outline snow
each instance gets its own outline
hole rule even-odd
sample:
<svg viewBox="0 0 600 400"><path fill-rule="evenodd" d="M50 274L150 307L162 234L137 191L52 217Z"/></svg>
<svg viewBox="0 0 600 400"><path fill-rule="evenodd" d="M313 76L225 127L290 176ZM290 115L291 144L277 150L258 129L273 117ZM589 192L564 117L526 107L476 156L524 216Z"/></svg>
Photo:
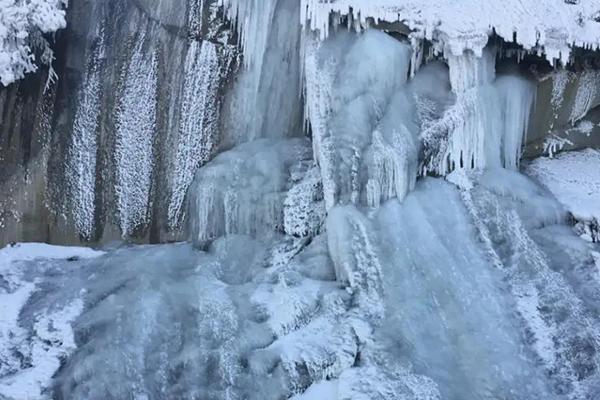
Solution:
<svg viewBox="0 0 600 400"><path fill-rule="evenodd" d="M41 34L53 33L66 26L65 13L67 0L0 0L0 84L6 86L15 81L24 77L26 73L35 72L39 63L51 65L54 57L49 43ZM37 60L35 54L40 54Z"/></svg>
<svg viewBox="0 0 600 400"><path fill-rule="evenodd" d="M355 25L363 28L369 25L369 20L394 22L401 21L413 31L412 36L420 39L424 38L436 42L438 48L446 54L460 56L467 50L473 51L477 56L481 55L490 35L494 32L508 42L515 41L527 50L542 52L549 61L560 60L563 64L568 62L573 47L579 47L595 49L600 48L600 23L594 19L598 12L598 3L594 0L582 0L575 2L557 1L519 0L368 0L303 0L303 14L301 20L308 28L320 31L321 39L330 35L330 13L348 15L351 8L353 17L357 21Z"/></svg>
<svg viewBox="0 0 600 400"><path fill-rule="evenodd" d="M570 213L578 220L591 221L600 221L600 172L600 151L591 149L579 151L567 152L558 155L553 158L542 157L535 160L526 168L526 173L534 178L547 188Z"/></svg>
<svg viewBox="0 0 600 400"><path fill-rule="evenodd" d="M51 246L44 244L30 243L32 244L16 244L0 250L0 282L5 282L6 286L0 286L0 361L0 397L4 396L9 399L36 399L43 398L42 394L44 389L50 386L53 376L60 366L61 360L68 356L75 348L75 344L71 324L84 308L81 299L76 299L63 307L53 310L40 310L36 315L32 334L22 323L21 315L27 303L31 301L32 296L41 290L39 276L33 282L26 279L24 263L29 262L44 263L50 260L83 259L91 259L101 256L103 252L85 248ZM29 364L24 367L17 354L29 360Z"/></svg>
<svg viewBox="0 0 600 400"><path fill-rule="evenodd" d="M10 263L18 261L32 261L38 259L66 259L75 257L82 258L92 258L100 256L103 252L88 248L55 246L39 243L23 243L10 246L0 250L0 264L3 268L7 268Z"/></svg>
<svg viewBox="0 0 600 400"><path fill-rule="evenodd" d="M338 390L337 386L338 382L337 380L332 380L328 381L323 381L312 385L304 392L291 398L290 400L313 400L338 399Z"/></svg>

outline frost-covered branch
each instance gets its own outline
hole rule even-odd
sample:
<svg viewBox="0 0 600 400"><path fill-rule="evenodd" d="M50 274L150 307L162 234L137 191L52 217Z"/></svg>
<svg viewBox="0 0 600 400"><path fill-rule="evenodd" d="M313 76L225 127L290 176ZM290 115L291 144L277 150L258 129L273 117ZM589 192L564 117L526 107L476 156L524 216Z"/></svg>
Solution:
<svg viewBox="0 0 600 400"><path fill-rule="evenodd" d="M0 84L6 86L19 79L23 78L25 74L36 71L39 63L50 65L54 57L48 41L43 35L52 33L66 26L65 11L68 0L0 0Z"/></svg>

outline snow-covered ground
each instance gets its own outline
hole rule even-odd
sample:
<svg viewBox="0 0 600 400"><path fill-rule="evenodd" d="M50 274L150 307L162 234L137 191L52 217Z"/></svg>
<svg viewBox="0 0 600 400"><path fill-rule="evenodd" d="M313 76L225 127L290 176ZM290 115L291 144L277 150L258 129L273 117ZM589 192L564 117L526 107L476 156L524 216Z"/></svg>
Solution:
<svg viewBox="0 0 600 400"><path fill-rule="evenodd" d="M558 155L554 158L544 157L536 159L527 166L526 172L545 186L574 217L578 221L598 224L600 220L600 151L592 149L587 149L580 151L566 152Z"/></svg>
<svg viewBox="0 0 600 400"><path fill-rule="evenodd" d="M61 306L36 310L35 314L30 319L21 315L26 304L33 301L36 294L40 289L42 275L26 279L26 263L33 262L43 269L54 261L63 260L89 259L101 256L102 252L85 248L52 246L43 244L17 244L0 250L0 398L19 399L39 399L43 397L43 391L50 385L52 377L59 368L62 359L66 358L75 347L75 343L71 324L83 309L83 301L77 298ZM22 318L30 320L25 324ZM74 288L75 294L79 290Z"/></svg>
<svg viewBox="0 0 600 400"><path fill-rule="evenodd" d="M415 36L435 40L443 45L442 49L458 56L468 49L480 55L488 40L488 36L494 32L509 42L515 41L528 50L539 46L543 48L546 56L550 61L558 59L564 62L568 61L572 46L597 49L600 45L600 4L595 0L564 1L560 0L544 1L534 0L340 0L304 0L303 21L310 20L310 28L320 30L322 37L328 36L330 12L336 12L346 16L351 8L354 16L364 27L368 18L390 22L401 21L414 31Z"/></svg>

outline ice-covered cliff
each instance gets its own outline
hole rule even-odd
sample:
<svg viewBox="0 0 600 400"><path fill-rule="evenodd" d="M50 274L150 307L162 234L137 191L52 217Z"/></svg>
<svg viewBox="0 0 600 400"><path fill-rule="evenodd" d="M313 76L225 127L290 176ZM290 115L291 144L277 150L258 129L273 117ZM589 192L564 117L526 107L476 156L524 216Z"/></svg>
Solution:
<svg viewBox="0 0 600 400"><path fill-rule="evenodd" d="M4 184L12 204L3 221L5 238L97 243L123 238L99 251L15 244L0 252L0 398L138 399L453 400L526 399L591 400L600 396L600 249L597 242L597 150L563 151L599 146L600 75L596 47L600 38L592 2L476 2L237 0L172 2L144 0L121 2L72 3L63 49L56 49L61 80L48 92L28 81L3 91L4 133L8 144ZM134 241L164 242L174 239L188 242L133 246ZM33 127L31 136L22 137L24 122Z"/></svg>

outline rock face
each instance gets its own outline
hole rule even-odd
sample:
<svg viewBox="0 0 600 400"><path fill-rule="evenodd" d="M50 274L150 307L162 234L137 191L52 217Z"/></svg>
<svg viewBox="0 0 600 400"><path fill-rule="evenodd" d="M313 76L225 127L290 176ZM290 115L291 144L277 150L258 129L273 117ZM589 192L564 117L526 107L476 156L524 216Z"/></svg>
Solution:
<svg viewBox="0 0 600 400"><path fill-rule="evenodd" d="M551 155L562 150L577 150L589 147L600 147L600 69L592 64L576 72L565 70L554 71L540 79L538 83L536 98L536 106L532 117L524 155L528 158L532 158L542 155Z"/></svg>
<svg viewBox="0 0 600 400"><path fill-rule="evenodd" d="M219 145L217 137L220 103L227 78L236 67L238 58L230 33L223 23L214 2L178 0L86 1L72 1L68 14L68 28L58 34L54 67L60 78L55 85L46 86L47 71L42 71L0 91L0 244L15 241L42 241L54 243L104 242L123 238L144 242L160 242L180 239L182 235L185 188L191 183L195 169L210 159ZM198 141L190 140L191 131L201 133Z"/></svg>
<svg viewBox="0 0 600 400"><path fill-rule="evenodd" d="M185 239L187 192L198 169L219 153L249 139L268 137L290 137L302 135L302 93L301 72L301 27L288 22L301 20L298 3L274 2L237 8L237 2L227 2L224 11L216 1L188 0L78 0L69 5L67 29L58 33L54 67L59 77L58 83L47 85L47 69L0 90L0 245L15 241L40 241L58 244L103 243L122 239L142 243L158 243ZM560 151L600 146L600 68L597 55L575 51L575 67L530 74L536 82L535 105L524 144L524 157L531 158ZM270 15L276 12L286 14L280 21L250 21L258 28L264 22L273 35L239 38L224 20L236 18L235 10ZM542 62L534 56L506 56L508 44L501 41L497 65L515 69L519 60L521 73ZM380 22L374 26L405 42L411 30L402 22ZM431 44L423 42L411 61L410 74L414 75L421 63L435 58ZM244 68L237 74L241 59L239 47L246 49ZM370 188L371 197L386 198L379 188ZM313 147L319 147L319 132L313 132ZM305 96L316 92L307 85ZM373 160L372 170L384 161Z"/></svg>

